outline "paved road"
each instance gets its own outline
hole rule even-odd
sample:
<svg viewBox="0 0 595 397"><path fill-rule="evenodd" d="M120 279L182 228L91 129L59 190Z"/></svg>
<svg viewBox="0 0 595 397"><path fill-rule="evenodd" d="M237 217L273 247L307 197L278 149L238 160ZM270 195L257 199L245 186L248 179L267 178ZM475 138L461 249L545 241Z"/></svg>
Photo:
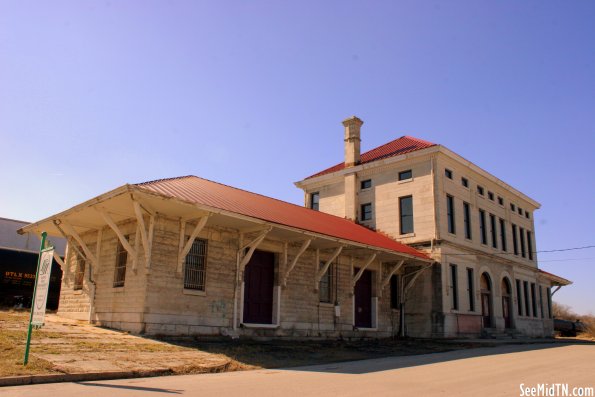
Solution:
<svg viewBox="0 0 595 397"><path fill-rule="evenodd" d="M181 395L186 396L260 396L395 396L399 395L434 396L440 395L457 396L520 396L520 384L531 387L541 383L565 383L572 387L595 387L595 345L513 345L404 357L397 357L279 370L264 370L204 375L177 376L110 381L52 384L0 388L0 396L52 397L139 396Z"/></svg>

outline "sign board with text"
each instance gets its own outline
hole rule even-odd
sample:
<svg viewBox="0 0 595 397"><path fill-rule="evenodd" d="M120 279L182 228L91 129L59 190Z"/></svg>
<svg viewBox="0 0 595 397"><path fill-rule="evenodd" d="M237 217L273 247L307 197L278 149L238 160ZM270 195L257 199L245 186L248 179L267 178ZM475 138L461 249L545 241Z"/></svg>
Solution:
<svg viewBox="0 0 595 397"><path fill-rule="evenodd" d="M33 303L31 324L34 326L40 327L44 325L46 306L50 281L53 258L54 248L50 247L41 251L40 255L41 255L39 263L38 275L36 279L36 283L35 294Z"/></svg>

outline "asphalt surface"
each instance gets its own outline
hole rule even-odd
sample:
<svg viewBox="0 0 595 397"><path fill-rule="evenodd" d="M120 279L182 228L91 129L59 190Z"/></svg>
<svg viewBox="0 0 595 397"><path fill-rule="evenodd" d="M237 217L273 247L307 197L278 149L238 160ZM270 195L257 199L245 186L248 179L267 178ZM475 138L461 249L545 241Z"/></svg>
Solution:
<svg viewBox="0 0 595 397"><path fill-rule="evenodd" d="M0 388L0 395L4 397L27 396L93 397L98 396L164 396L168 395L195 396L301 396L412 396L522 396L520 387L536 387L541 383L552 385L557 383L568 384L571 394L573 387L595 387L595 345L568 345L535 344L531 345L508 345L414 356L396 357L287 369L262 370L226 373L87 382L32 385Z"/></svg>

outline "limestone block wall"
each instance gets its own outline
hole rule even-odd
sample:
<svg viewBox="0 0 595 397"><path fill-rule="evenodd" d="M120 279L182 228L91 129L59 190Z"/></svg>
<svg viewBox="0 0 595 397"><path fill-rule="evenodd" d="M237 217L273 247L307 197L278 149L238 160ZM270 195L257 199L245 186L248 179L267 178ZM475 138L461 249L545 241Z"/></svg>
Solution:
<svg viewBox="0 0 595 397"><path fill-rule="evenodd" d="M89 320L90 299L89 298L92 286L86 278L83 282L83 286L81 290L74 290L75 275L78 262L78 257L75 253L74 249L69 245L67 248L65 258L65 269L63 269L63 273L59 304L57 315L79 320Z"/></svg>
<svg viewBox="0 0 595 397"><path fill-rule="evenodd" d="M124 287L114 287L114 283L117 255L118 238L113 230L107 227L102 229L101 250L99 257L99 265L93 274L96 281L96 288L94 310L92 318L96 323L105 326L139 333L144 332L144 326L143 315L145 304L147 277L149 271L146 266L144 251L140 242L140 232L138 236L136 229L137 221L128 221L118 225L124 235L128 237L128 243L137 250L138 256L136 260L128 253Z"/></svg>
<svg viewBox="0 0 595 397"><path fill-rule="evenodd" d="M236 268L236 254L238 246L238 233L231 229L213 226L206 226L197 237L208 241L205 286L205 291L191 290L184 290L184 273L178 269L179 222L162 216L157 219L155 226L151 271L148 278L146 306L144 319L146 324L145 332L149 334L187 334L220 335L222 328L232 328L233 303ZM191 223L186 226L186 240L194 227Z"/></svg>

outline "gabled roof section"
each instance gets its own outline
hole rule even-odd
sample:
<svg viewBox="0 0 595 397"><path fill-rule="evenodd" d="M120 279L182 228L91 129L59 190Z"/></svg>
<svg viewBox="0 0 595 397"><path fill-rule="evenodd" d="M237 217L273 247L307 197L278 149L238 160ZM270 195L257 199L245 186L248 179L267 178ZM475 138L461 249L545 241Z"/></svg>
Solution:
<svg viewBox="0 0 595 397"><path fill-rule="evenodd" d="M409 136L404 136L361 154L360 160L360 164L370 163L374 161L396 156L431 147L436 145L436 144L417 138ZM344 162L342 162L308 177L305 179L308 179L327 174L341 170L345 168Z"/></svg>
<svg viewBox="0 0 595 397"><path fill-rule="evenodd" d="M417 250L348 220L328 214L222 184L194 176L184 176L141 183L134 185L142 190L146 190L164 196L200 205L262 220L336 238L355 242L416 257L426 261L430 259L427 255Z"/></svg>

